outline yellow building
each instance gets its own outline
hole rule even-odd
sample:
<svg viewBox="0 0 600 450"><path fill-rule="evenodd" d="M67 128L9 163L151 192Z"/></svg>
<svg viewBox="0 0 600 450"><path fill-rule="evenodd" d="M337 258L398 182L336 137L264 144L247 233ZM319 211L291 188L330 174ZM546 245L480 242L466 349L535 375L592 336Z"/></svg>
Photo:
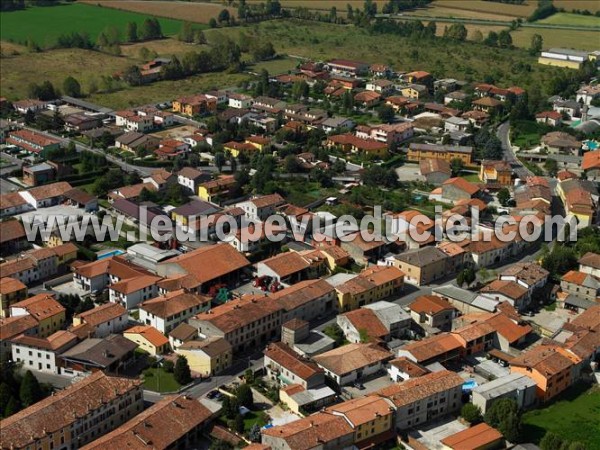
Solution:
<svg viewBox="0 0 600 450"><path fill-rule="evenodd" d="M34 296L11 305L10 308L10 316L19 316L27 314L31 315L38 323L38 338L45 338L54 333L60 330L64 327L66 318L66 309L55 299L53 294L41 293Z"/></svg>
<svg viewBox="0 0 600 450"><path fill-rule="evenodd" d="M425 96L427 93L427 88L424 86L419 86L415 85L413 86L409 86L402 88L400 92L401 92L402 96L412 99L419 99L421 95L422 96Z"/></svg>
<svg viewBox="0 0 600 450"><path fill-rule="evenodd" d="M214 337L203 340L194 340L186 342L177 349L176 353L186 357L191 370L205 376L210 376L218 374L229 368L233 360L233 354L232 347L227 340L217 337Z"/></svg>
<svg viewBox="0 0 600 450"><path fill-rule="evenodd" d="M59 266L75 260L77 257L78 249L76 245L70 242L65 243L57 245L52 247L56 255L57 259L57 263Z"/></svg>
<svg viewBox="0 0 600 450"><path fill-rule="evenodd" d="M249 155L253 153L261 150L256 146L250 143L245 142L243 143L231 141L224 144L223 145L224 150L229 152L232 156L236 158L243 153Z"/></svg>
<svg viewBox="0 0 600 450"><path fill-rule="evenodd" d="M404 273L396 267L374 266L364 270L357 276L336 287L336 291L339 304L339 311L350 311L383 299L398 292L403 286L404 278Z"/></svg>
<svg viewBox="0 0 600 450"><path fill-rule="evenodd" d="M135 326L123 332L123 336L135 343L143 350L154 356L167 352L169 349L169 342L168 338L155 328L151 326Z"/></svg>
<svg viewBox="0 0 600 450"><path fill-rule="evenodd" d="M494 185L509 187L512 185L512 167L505 161L482 161L480 166L479 179L483 182Z"/></svg>
<svg viewBox="0 0 600 450"><path fill-rule="evenodd" d="M231 175L226 176L222 176L217 179L200 184L198 188L198 195L201 200L212 202L219 197L226 197L231 189L235 186L236 182L235 177Z"/></svg>
<svg viewBox="0 0 600 450"><path fill-rule="evenodd" d="M408 161L415 162L420 162L421 160L436 159L442 159L450 162L454 159L459 159L466 165L471 165L473 148L469 146L433 145L435 144L420 144L415 143L410 144L407 156Z"/></svg>
<svg viewBox="0 0 600 450"><path fill-rule="evenodd" d="M172 107L174 112L180 113L189 116L199 115L203 114L216 112L217 108L217 99L201 95L180 98L173 101Z"/></svg>
<svg viewBox="0 0 600 450"><path fill-rule="evenodd" d="M27 297L27 286L18 280L10 277L0 278L0 302L1 304L0 317L4 318L9 316L9 309L11 305L24 299Z"/></svg>
<svg viewBox="0 0 600 450"><path fill-rule="evenodd" d="M267 147L271 144L271 140L267 137L254 135L255 136L249 136L249 137L245 139L245 143L248 144L252 145L256 148L262 152Z"/></svg>

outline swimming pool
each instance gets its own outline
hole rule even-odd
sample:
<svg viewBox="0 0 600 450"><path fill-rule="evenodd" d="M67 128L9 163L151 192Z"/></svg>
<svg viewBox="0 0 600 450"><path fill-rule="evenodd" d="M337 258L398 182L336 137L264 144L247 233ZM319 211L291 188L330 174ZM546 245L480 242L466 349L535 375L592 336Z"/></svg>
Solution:
<svg viewBox="0 0 600 450"><path fill-rule="evenodd" d="M120 249L114 249L116 250L111 250L101 253L100 252L97 256L97 260L99 260L115 256L121 255L125 253L126 252Z"/></svg>
<svg viewBox="0 0 600 450"><path fill-rule="evenodd" d="M478 385L478 383L474 380L469 380L464 383L463 382L462 389L464 391L470 391L477 387Z"/></svg>
<svg viewBox="0 0 600 450"><path fill-rule="evenodd" d="M591 151L596 150L598 149L599 145L600 144L596 141L591 140L587 140L582 142L584 148L586 148Z"/></svg>

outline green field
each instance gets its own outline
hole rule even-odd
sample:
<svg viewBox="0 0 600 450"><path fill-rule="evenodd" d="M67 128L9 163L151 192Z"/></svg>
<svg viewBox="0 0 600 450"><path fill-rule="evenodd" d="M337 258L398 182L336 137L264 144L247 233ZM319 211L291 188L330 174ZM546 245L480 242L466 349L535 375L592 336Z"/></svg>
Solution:
<svg viewBox="0 0 600 450"><path fill-rule="evenodd" d="M597 50L600 46L600 31L586 30L586 31L558 29L530 28L519 28L518 30L511 32L514 45L523 48L529 48L531 44L531 39L534 34L539 34L543 39L543 46L545 49L555 47L579 49L580 50Z"/></svg>
<svg viewBox="0 0 600 450"><path fill-rule="evenodd" d="M583 385L576 385L560 396L560 400L542 409L530 411L523 415L523 431L528 441L538 443L547 431L552 431L566 440L583 442L588 450L600 450L600 390L597 386L589 388Z"/></svg>
<svg viewBox="0 0 600 450"><path fill-rule="evenodd" d="M600 27L600 17L590 16L586 16L578 14L566 13L557 13L545 19L536 22L541 24L564 25L568 25L590 27ZM598 42L596 40L596 45Z"/></svg>
<svg viewBox="0 0 600 450"><path fill-rule="evenodd" d="M72 32L87 32L94 43L100 32L109 26L115 26L124 33L128 22L135 22L140 26L146 18L151 16L132 12L128 12L84 4L71 4L51 7L31 7L24 10L0 13L0 39L24 44L30 38L42 47L52 46L60 35ZM181 29L181 22L177 20L160 18L163 35L174 35Z"/></svg>
<svg viewBox="0 0 600 450"><path fill-rule="evenodd" d="M161 368L151 368L144 371L144 388L150 390L157 392L176 392L181 386L174 378L173 373L169 373Z"/></svg>

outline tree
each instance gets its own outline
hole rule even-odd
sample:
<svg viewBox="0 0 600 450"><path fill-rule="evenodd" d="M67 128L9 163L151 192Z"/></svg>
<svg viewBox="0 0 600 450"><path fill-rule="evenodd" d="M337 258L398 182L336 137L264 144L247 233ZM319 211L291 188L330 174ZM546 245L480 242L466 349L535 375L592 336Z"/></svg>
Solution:
<svg viewBox="0 0 600 450"><path fill-rule="evenodd" d="M214 159L214 163L218 170L221 172L223 167L225 164L226 160L225 156L223 152L217 152L215 155Z"/></svg>
<svg viewBox="0 0 600 450"><path fill-rule="evenodd" d="M24 408L32 405L40 400L44 397L43 392L36 377L28 370L25 374L21 382L19 391L19 395L20 401Z"/></svg>
<svg viewBox="0 0 600 450"><path fill-rule="evenodd" d="M302 167L299 160L298 159L295 155L288 155L284 160L284 170L288 173L297 173L302 171Z"/></svg>
<svg viewBox="0 0 600 450"><path fill-rule="evenodd" d="M488 46L495 47L498 45L498 41L499 37L497 33L493 31L489 31L488 35L484 41L484 44Z"/></svg>
<svg viewBox="0 0 600 450"><path fill-rule="evenodd" d="M323 333L332 339L336 342L336 346L342 345L345 340L345 336L341 328L336 323L332 323L323 329Z"/></svg>
<svg viewBox="0 0 600 450"><path fill-rule="evenodd" d="M138 39L137 23L135 22L128 22L126 30L126 36L127 42L136 42Z"/></svg>
<svg viewBox="0 0 600 450"><path fill-rule="evenodd" d="M77 98L82 96L81 87L80 83L72 76L68 76L63 82L63 91L65 95Z"/></svg>
<svg viewBox="0 0 600 450"><path fill-rule="evenodd" d="M131 86L140 86L142 83L142 78L141 71L139 67L135 65L131 65L124 70L122 74L122 79L126 82Z"/></svg>
<svg viewBox="0 0 600 450"><path fill-rule="evenodd" d="M468 31L465 26L461 23L453 23L450 27L446 29L444 33L444 37L454 40L461 41L465 41L468 35Z"/></svg>
<svg viewBox="0 0 600 450"><path fill-rule="evenodd" d="M171 373L175 372L174 371L174 365L173 361L169 360L165 360L163 364L163 368L166 372Z"/></svg>
<svg viewBox="0 0 600 450"><path fill-rule="evenodd" d="M498 35L498 43L499 47L504 48L508 48L512 47L512 38L509 31L507 30L502 30Z"/></svg>
<svg viewBox="0 0 600 450"><path fill-rule="evenodd" d="M477 30L474 31L472 35L472 40L477 43L481 43L484 40L483 35L481 31L477 29Z"/></svg>
<svg viewBox="0 0 600 450"><path fill-rule="evenodd" d="M511 196L509 191L507 188L503 188L501 189L500 189L497 195L498 200L502 206L507 206Z"/></svg>
<svg viewBox="0 0 600 450"><path fill-rule="evenodd" d="M552 432L548 431L544 436L540 442L540 446L541 450L561 450L564 443L563 439L558 435Z"/></svg>
<svg viewBox="0 0 600 450"><path fill-rule="evenodd" d="M260 442L261 438L260 426L256 423L251 427L251 428L248 434L248 438L253 442Z"/></svg>
<svg viewBox="0 0 600 450"><path fill-rule="evenodd" d="M472 403L465 403L461 409L461 417L465 420L471 424L475 424L481 422L482 419L481 410L480 408Z"/></svg>
<svg viewBox="0 0 600 450"><path fill-rule="evenodd" d="M158 39L163 37L160 23L157 18L148 18L144 20L144 21L139 32L139 38L142 40L147 40Z"/></svg>
<svg viewBox="0 0 600 450"><path fill-rule="evenodd" d="M391 106L387 105L383 105L378 108L377 113L380 120L385 123L391 123L393 122L395 118L395 114L394 110Z"/></svg>
<svg viewBox="0 0 600 450"><path fill-rule="evenodd" d="M549 175L553 177L555 177L558 171L558 164L556 160L552 158L547 158L544 164L544 168L548 174Z"/></svg>
<svg viewBox="0 0 600 450"><path fill-rule="evenodd" d="M521 419L518 406L515 400L508 398L503 398L496 401L486 412L484 419L487 424L501 432L505 438L512 443L516 443L520 441L521 433Z"/></svg>
<svg viewBox="0 0 600 450"><path fill-rule="evenodd" d="M217 22L215 18L212 18L209 20L209 24L210 28L216 28L217 26Z"/></svg>
<svg viewBox="0 0 600 450"><path fill-rule="evenodd" d="M237 389L235 394L240 406L243 406L247 408L251 408L254 404L253 394L251 387L246 383L242 383Z"/></svg>
<svg viewBox="0 0 600 450"><path fill-rule="evenodd" d="M531 38L531 42L529 50L530 54L535 55L539 54L542 51L543 47L543 38L542 36L538 34L534 34Z"/></svg>
<svg viewBox="0 0 600 450"><path fill-rule="evenodd" d="M19 401L16 397L12 396L11 396L3 411L3 417L8 417L16 413L21 409L21 405Z"/></svg>
<svg viewBox="0 0 600 450"><path fill-rule="evenodd" d="M220 24L227 22L228 24L230 20L230 14L228 10L227 9L223 9L219 14L217 19Z"/></svg>
<svg viewBox="0 0 600 450"><path fill-rule="evenodd" d="M182 24L182 26L178 36L178 39L184 42L189 42L187 43L193 42L194 38L194 30L191 22L185 21Z"/></svg>
<svg viewBox="0 0 600 450"><path fill-rule="evenodd" d="M464 167L464 165L463 161L459 158L453 158L450 162L451 172L452 170L452 176L456 177L460 174Z"/></svg>
<svg viewBox="0 0 600 450"><path fill-rule="evenodd" d="M179 355L176 361L174 371L174 377L177 382L181 385L185 385L189 384L192 380L190 368L187 360L183 355Z"/></svg>
<svg viewBox="0 0 600 450"><path fill-rule="evenodd" d="M244 420L242 415L238 413L235 417L234 428L237 433L243 433L244 429Z"/></svg>

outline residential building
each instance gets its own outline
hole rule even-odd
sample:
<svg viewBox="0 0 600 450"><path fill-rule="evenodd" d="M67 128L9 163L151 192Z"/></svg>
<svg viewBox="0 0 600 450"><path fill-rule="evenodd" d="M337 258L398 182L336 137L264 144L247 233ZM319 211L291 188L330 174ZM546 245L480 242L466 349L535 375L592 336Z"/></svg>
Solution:
<svg viewBox="0 0 600 450"><path fill-rule="evenodd" d="M128 131L140 133L145 133L152 130L154 127L154 122L153 117L149 116L140 116L134 111L128 110L116 112L116 125L122 127Z"/></svg>
<svg viewBox="0 0 600 450"><path fill-rule="evenodd" d="M404 382L400 384L395 384L382 389L373 394L390 400L395 408L395 425L396 431L405 430L417 426L421 426L429 422L459 411L462 406L462 386L464 381L457 373L446 370L430 373Z"/></svg>
<svg viewBox="0 0 600 450"><path fill-rule="evenodd" d="M287 286L292 285L300 280L316 278L321 273L325 272L325 257L321 255L319 251L314 251L304 255L296 252L284 252L256 263L256 274L258 278L265 276L270 277L278 283Z"/></svg>
<svg viewBox="0 0 600 450"><path fill-rule="evenodd" d="M36 112L45 109L48 104L47 102L35 99L25 99L17 101L11 103L13 107L19 114L24 115L29 111Z"/></svg>
<svg viewBox="0 0 600 450"><path fill-rule="evenodd" d="M66 271L66 264L76 258L77 254L77 248L72 242L52 247L45 247L28 251L20 254L18 258L12 259L0 264L0 278L9 277L17 279L26 285L32 283L46 279Z"/></svg>
<svg viewBox="0 0 600 450"><path fill-rule="evenodd" d="M57 205L59 203L64 199L65 193L71 190L72 186L66 182L57 182L41 186L34 187L28 190L19 192L20 194L34 209Z"/></svg>
<svg viewBox="0 0 600 450"><path fill-rule="evenodd" d="M423 177L425 177L426 182L435 186L439 186L450 178L452 173L449 161L441 159L422 159L419 164L420 166L420 172Z"/></svg>
<svg viewBox="0 0 600 450"><path fill-rule="evenodd" d="M448 301L440 297L433 295L423 295L416 298L409 306L411 317L416 323L425 328L427 334L435 330L448 331L452 328L452 321L456 315L457 311Z"/></svg>
<svg viewBox="0 0 600 450"><path fill-rule="evenodd" d="M386 350L376 344L358 343L350 344L325 352L313 357L313 360L324 370L326 375L336 382L339 386L343 386L352 383L357 380L365 379L375 374L384 368L386 363L393 358L393 355Z"/></svg>
<svg viewBox="0 0 600 450"><path fill-rule="evenodd" d="M276 342L268 345L264 351L264 365L268 378L282 386L289 385L299 385L308 390L320 387L325 383L324 371L313 362L301 356L286 344L282 342Z"/></svg>
<svg viewBox="0 0 600 450"><path fill-rule="evenodd" d="M279 394L280 402L285 405L293 412L299 415L320 410L329 404L334 403L337 395L335 391L326 385L322 385L313 389L305 389L301 384L292 384L279 388Z"/></svg>
<svg viewBox="0 0 600 450"><path fill-rule="evenodd" d="M176 351L180 346L189 341L195 340L198 336L198 330L192 326L184 322L180 324L171 331L168 335L171 348Z"/></svg>
<svg viewBox="0 0 600 450"><path fill-rule="evenodd" d="M128 327L128 312L122 305L115 303L107 303L73 316L73 325L68 329L82 338L90 337L103 338L111 334L115 334L120 333Z"/></svg>
<svg viewBox="0 0 600 450"><path fill-rule="evenodd" d="M505 161L497 161L485 160L481 162L479 175L479 179L489 187L495 188L506 187L510 187L512 184L512 167Z"/></svg>
<svg viewBox="0 0 600 450"><path fill-rule="evenodd" d="M146 325L151 325L162 333L167 334L181 323L187 321L187 319L203 311L210 309L211 301L211 297L201 295L187 292L183 289L169 292L162 295L145 301L139 304L139 318L140 322Z"/></svg>
<svg viewBox="0 0 600 450"><path fill-rule="evenodd" d="M493 111L498 111L503 105L502 101L498 100L493 97L489 97L485 96L472 102L472 104L475 110L484 111L482 112L490 113Z"/></svg>
<svg viewBox="0 0 600 450"><path fill-rule="evenodd" d="M459 359L463 349L462 344L455 335L448 333L440 333L442 334L433 335L422 340L408 343L403 346L396 352L398 357L406 357L424 366L427 366L433 363L443 363L453 361Z"/></svg>
<svg viewBox="0 0 600 450"><path fill-rule="evenodd" d="M466 146L453 146L445 145L423 144L411 143L408 150L407 157L408 160L414 162L418 162L425 159L443 159L450 162L454 159L459 159L466 165L472 165L472 158L473 148Z"/></svg>
<svg viewBox="0 0 600 450"><path fill-rule="evenodd" d="M306 321L312 321L320 317L328 316L337 309L336 294L335 289L326 280L320 279L310 280L301 281L291 286L278 291L270 296L271 300L277 303L283 308L282 317L282 323L295 319Z"/></svg>
<svg viewBox="0 0 600 450"><path fill-rule="evenodd" d="M546 150L550 154L556 155L559 154L569 154L578 155L582 144L573 136L565 132L557 131L553 131L542 136L541 140L542 148Z"/></svg>
<svg viewBox="0 0 600 450"><path fill-rule="evenodd" d="M244 94L234 93L229 93L228 98L228 107L236 109L246 109L250 108L253 104L253 97Z"/></svg>
<svg viewBox="0 0 600 450"><path fill-rule="evenodd" d="M29 244L27 240L27 236L23 224L18 220L6 220L1 222L0 223L0 254L8 256L19 252L26 248Z"/></svg>
<svg viewBox="0 0 600 450"><path fill-rule="evenodd" d="M108 286L109 301L113 303L119 303L128 310L137 306L142 302L157 295L157 283L163 278L151 275L143 275L114 282Z"/></svg>
<svg viewBox="0 0 600 450"><path fill-rule="evenodd" d="M489 296L500 302L507 302L516 309L523 312L530 305L531 296L528 289L515 281L497 279L480 289L480 292Z"/></svg>
<svg viewBox="0 0 600 450"><path fill-rule="evenodd" d="M587 252L578 260L579 266L579 271L588 274L592 275L596 277L600 277L600 255L592 252Z"/></svg>
<svg viewBox="0 0 600 450"><path fill-rule="evenodd" d="M235 299L199 314L189 320L189 324L197 328L200 337L221 337L225 339L232 345L234 353L238 353L248 349L255 349L275 340L280 336L282 319L282 307L267 297L258 298L250 297Z"/></svg>
<svg viewBox="0 0 600 450"><path fill-rule="evenodd" d="M523 263L517 263L501 272L499 279L506 281L513 281L526 288L531 295L536 289L541 288L546 285L549 276L549 272L541 267L540 265L532 262L527 262Z"/></svg>
<svg viewBox="0 0 600 450"><path fill-rule="evenodd" d="M410 379L419 377L430 373L429 370L407 357L403 356L392 360L389 363L388 373L392 381L399 383Z"/></svg>
<svg viewBox="0 0 600 450"><path fill-rule="evenodd" d="M374 79L366 83L366 91L372 91L377 92L382 94L386 94L394 90L394 84L392 81L385 79Z"/></svg>
<svg viewBox="0 0 600 450"><path fill-rule="evenodd" d="M15 337L12 341L12 361L21 364L25 370L31 370L35 372L40 372L52 374L61 374L59 355L75 345L78 340L77 336L69 331L60 330L51 334L44 338L34 336L22 335Z"/></svg>
<svg viewBox="0 0 600 450"><path fill-rule="evenodd" d="M237 183L233 175L222 175L215 179L201 183L198 187L198 197L202 200L214 203L219 203L222 198L226 200Z"/></svg>
<svg viewBox="0 0 600 450"><path fill-rule="evenodd" d="M328 134L338 130L351 130L355 127L355 122L348 118L344 117L333 117L324 120L321 124L322 129Z"/></svg>
<svg viewBox="0 0 600 450"><path fill-rule="evenodd" d="M25 299L27 296L27 286L17 279L8 277L0 278L0 302L1 306L0 313L0 317L8 317L10 306L15 303Z"/></svg>
<svg viewBox="0 0 600 450"><path fill-rule="evenodd" d="M404 282L420 286L425 285L449 275L446 271L446 261L448 257L445 253L436 247L427 246L425 247L406 251L394 257L393 266L401 270L404 275Z"/></svg>
<svg viewBox="0 0 600 450"><path fill-rule="evenodd" d="M101 450L109 448L120 449L140 449L151 444L155 449L186 448L192 448L201 440L209 421L214 414L199 401L186 395L177 396L167 396L112 431L101 436L87 445L83 446L81 450Z"/></svg>
<svg viewBox="0 0 600 450"><path fill-rule="evenodd" d="M566 216L566 220L575 219L578 228L584 228L596 223L596 213L598 194L597 188L590 180L568 179L559 182L556 191L564 205Z"/></svg>
<svg viewBox="0 0 600 450"><path fill-rule="evenodd" d="M554 111L544 111L536 114L536 122L555 127L562 123L562 116L561 112L552 110Z"/></svg>
<svg viewBox="0 0 600 450"><path fill-rule="evenodd" d="M192 371L199 374L204 377L208 377L219 374L226 370L232 365L233 359L233 353L231 344L225 339L217 337L212 337L207 339L197 340L189 340L183 343L177 348L176 353L185 357Z"/></svg>
<svg viewBox="0 0 600 450"><path fill-rule="evenodd" d="M450 450L492 450L505 448L504 436L496 429L491 427L485 423L480 423L471 427L458 432L444 438L440 441L444 448Z"/></svg>
<svg viewBox="0 0 600 450"><path fill-rule="evenodd" d="M38 321L28 314L26 315L4 318L0 318L0 360L4 362L12 358L12 340L19 336L36 336L38 329Z"/></svg>
<svg viewBox="0 0 600 450"><path fill-rule="evenodd" d="M49 151L60 149L61 141L38 132L24 129L21 130L9 131L8 136L5 140L6 144L14 145L23 150L31 154L38 155L44 159Z"/></svg>
<svg viewBox="0 0 600 450"><path fill-rule="evenodd" d="M600 180L600 150L595 151L589 151L584 153L583 158L581 165L581 169L583 169L586 179L591 180Z"/></svg>
<svg viewBox="0 0 600 450"><path fill-rule="evenodd" d="M59 357L61 364L61 373L65 375L76 376L86 375L97 371L101 371L111 373L122 373L133 362L134 352L138 346L134 342L119 334L112 334L104 338L89 338L84 340L63 353Z"/></svg>
<svg viewBox="0 0 600 450"><path fill-rule="evenodd" d="M12 193L4 194L0 195L0 217L7 217L27 211L33 207L24 199L19 192L10 192Z"/></svg>
<svg viewBox="0 0 600 450"><path fill-rule="evenodd" d="M442 185L442 198L453 201L468 200L473 198L480 193L480 188L477 184L472 183L461 177L447 179Z"/></svg>
<svg viewBox="0 0 600 450"><path fill-rule="evenodd" d="M600 292L600 281L592 275L577 271L571 270L562 276L560 284L561 290L568 293L590 301L595 302Z"/></svg>
<svg viewBox="0 0 600 450"><path fill-rule="evenodd" d="M99 371L3 420L0 435L3 446L17 449L36 448L78 448L111 431L143 410L143 397L141 380L109 376Z"/></svg>
<svg viewBox="0 0 600 450"><path fill-rule="evenodd" d="M576 93L576 101L581 103L585 105L591 106L593 100L600 98L600 85L596 84L594 85L586 85L581 87Z"/></svg>
<svg viewBox="0 0 600 450"><path fill-rule="evenodd" d="M216 112L217 108L217 101L214 97L210 97L202 94L179 98L173 101L173 111L188 116L193 116L207 114Z"/></svg>
<svg viewBox="0 0 600 450"><path fill-rule="evenodd" d="M405 275L403 271L395 267L371 266L347 281L335 287L337 294L339 311L343 312L350 311L386 298L399 292L403 287Z"/></svg>
<svg viewBox="0 0 600 450"><path fill-rule="evenodd" d="M128 329L123 332L123 336L136 344L143 350L154 356L169 352L169 342L168 338L154 327L147 325L142 325L140 326L135 326Z"/></svg>
<svg viewBox="0 0 600 450"><path fill-rule="evenodd" d="M505 376L500 377L490 381L473 389L472 394L472 402L481 409L482 414L485 414L496 401L503 398L508 398L512 399L516 402L519 409L527 409L536 403L536 382L531 378L525 375L518 373L512 373Z"/></svg>
<svg viewBox="0 0 600 450"><path fill-rule="evenodd" d="M115 146L120 149L132 152L138 154L141 152L153 152L159 145L160 139L154 136L145 134L135 131L130 131L120 136L115 139Z"/></svg>
<svg viewBox="0 0 600 450"><path fill-rule="evenodd" d="M400 123L363 126L356 127L356 137L361 139L372 140L388 144L388 145L399 144L411 138L414 134L414 128L412 122L400 122Z"/></svg>
<svg viewBox="0 0 600 450"><path fill-rule="evenodd" d="M388 155L388 145L386 142L382 142L372 139L366 139L360 138L355 135L350 133L328 136L327 145L329 148L336 147L346 152L370 154L381 158Z"/></svg>
<svg viewBox="0 0 600 450"><path fill-rule="evenodd" d="M341 59L335 59L328 62L326 66L332 74L351 77L357 77L367 73L369 69L370 65L364 62Z"/></svg>
<svg viewBox="0 0 600 450"><path fill-rule="evenodd" d="M278 194L271 194L269 195L259 196L244 202L239 203L236 205L244 210L247 219L257 221L264 221L276 212L276 208L284 204L285 200Z"/></svg>
<svg viewBox="0 0 600 450"><path fill-rule="evenodd" d="M38 323L38 337L44 338L62 329L65 324L65 308L54 298L54 294L46 293L40 293L29 298L13 304L10 307L10 317L28 315L33 317Z"/></svg>
<svg viewBox="0 0 600 450"><path fill-rule="evenodd" d="M188 192L197 193L198 188L200 183L207 181L210 177L210 175L206 173L202 172L191 167L183 167L177 174L177 179L178 183L188 190Z"/></svg>
<svg viewBox="0 0 600 450"><path fill-rule="evenodd" d="M399 305L390 302L380 301L337 316L337 322L344 333L348 341L356 343L363 342L369 342L388 341L394 338L402 338L407 333L411 323L410 315L403 310Z"/></svg>
<svg viewBox="0 0 600 450"><path fill-rule="evenodd" d="M43 163L37 164L25 167L23 167L23 181L26 185L31 186L38 186L55 180L56 176L56 172L54 167L49 164L45 162Z"/></svg>

